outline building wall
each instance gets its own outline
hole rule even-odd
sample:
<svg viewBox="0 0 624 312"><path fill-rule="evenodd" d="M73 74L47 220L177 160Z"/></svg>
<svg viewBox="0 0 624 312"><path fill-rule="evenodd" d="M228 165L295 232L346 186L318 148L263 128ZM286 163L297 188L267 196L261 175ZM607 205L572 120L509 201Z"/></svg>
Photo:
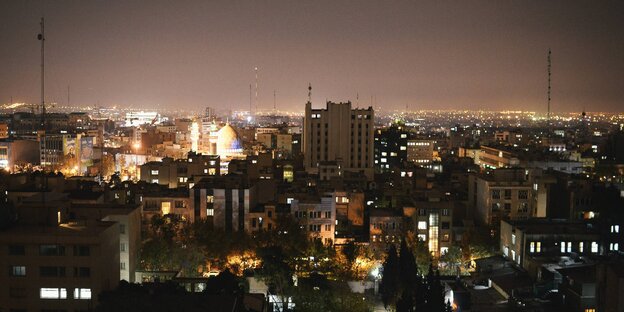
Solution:
<svg viewBox="0 0 624 312"><path fill-rule="evenodd" d="M407 143L407 160L414 163L418 165L425 165L430 164L433 160L433 156L434 146L433 141L427 140L409 140Z"/></svg>
<svg viewBox="0 0 624 312"><path fill-rule="evenodd" d="M139 263L139 253L141 246L141 216L140 209L136 209L128 214L111 214L102 219L105 221L114 221L118 223L120 236L119 234L120 270L120 280L125 280L129 282L135 282L135 273L137 270Z"/></svg>
<svg viewBox="0 0 624 312"><path fill-rule="evenodd" d="M351 102L343 103L337 103L327 102L326 109L312 109L311 103L307 102L304 123L304 166L308 173L317 173L317 166L320 161L338 161L346 171L363 171L369 179L373 179L373 148L374 112L372 108L364 109L351 109Z"/></svg>
<svg viewBox="0 0 624 312"><path fill-rule="evenodd" d="M59 232L32 228L20 230L15 228L9 232L0 233L0 266L5 269L0 270L0 284L3 288L0 292L0 303L7 311L20 310L32 311L53 310L86 310L95 306L97 302L97 295L104 290L109 290L117 286L119 279L119 232L117 224L108 223L101 226L105 229L76 228ZM66 293L66 299L41 299L41 288L64 288ZM40 245L53 245L60 245L65 249L63 255L49 256L40 254ZM54 267L63 269L57 273L64 272L62 276L53 277L41 276L41 267ZM83 288L90 289L90 299L74 299L74 292L75 288ZM25 255L9 255L9 245L24 247ZM13 266L23 266L25 270L25 276L11 276ZM74 254L74 249L78 246L88 247L89 251L88 255L83 256ZM86 270L81 268L88 268L88 276L84 276Z"/></svg>
<svg viewBox="0 0 624 312"><path fill-rule="evenodd" d="M294 216L307 231L310 238L320 239L327 245L332 244L335 239L336 204L333 197L322 197L319 202L301 202L295 198L291 203L291 212Z"/></svg>
<svg viewBox="0 0 624 312"><path fill-rule="evenodd" d="M531 190L531 185L527 183L515 182L498 182L490 181L477 177L475 180L476 188L474 189L476 220L480 225L498 226L500 220L508 220L525 219L534 215L534 202L532 199L533 194Z"/></svg>

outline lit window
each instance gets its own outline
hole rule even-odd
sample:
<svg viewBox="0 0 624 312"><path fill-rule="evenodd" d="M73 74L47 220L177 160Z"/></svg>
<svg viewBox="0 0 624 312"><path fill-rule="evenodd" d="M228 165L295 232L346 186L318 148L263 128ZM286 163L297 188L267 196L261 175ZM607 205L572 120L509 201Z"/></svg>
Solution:
<svg viewBox="0 0 624 312"><path fill-rule="evenodd" d="M11 276L25 276L26 274L26 267L24 266L12 266L11 269Z"/></svg>
<svg viewBox="0 0 624 312"><path fill-rule="evenodd" d="M612 225L611 228L611 233L619 233L619 225Z"/></svg>
<svg viewBox="0 0 624 312"><path fill-rule="evenodd" d="M443 255L447 253L449 249L448 247L441 247L440 250L440 254Z"/></svg>
<svg viewBox="0 0 624 312"><path fill-rule="evenodd" d="M579 242L579 251L581 254L584 250L584 246L583 242Z"/></svg>
<svg viewBox="0 0 624 312"><path fill-rule="evenodd" d="M381 158L380 162L381 160L381 163L386 163L387 162L387 158Z"/></svg>
<svg viewBox="0 0 624 312"><path fill-rule="evenodd" d="M421 230L425 230L427 229L427 225L426 221L419 221L418 224L418 229Z"/></svg>
<svg viewBox="0 0 624 312"><path fill-rule="evenodd" d="M562 241L560 244L560 252L563 253L565 252L565 242Z"/></svg>
<svg viewBox="0 0 624 312"><path fill-rule="evenodd" d="M512 233L511 240L512 238L512 244L514 244L515 246L516 242L516 235Z"/></svg>
<svg viewBox="0 0 624 312"><path fill-rule="evenodd" d="M204 169L204 174L207 174L208 173L208 169L206 169L208 168Z"/></svg>
<svg viewBox="0 0 624 312"><path fill-rule="evenodd" d="M530 253L534 253L535 251L535 244L534 242L530 242L529 249L530 249Z"/></svg>
<svg viewBox="0 0 624 312"><path fill-rule="evenodd" d="M214 216L214 209L209 208L208 210L207 208L207 216Z"/></svg>
<svg viewBox="0 0 624 312"><path fill-rule="evenodd" d="M541 252L541 242L537 242L536 245L536 252L539 253Z"/></svg>
<svg viewBox="0 0 624 312"><path fill-rule="evenodd" d="M402 138L407 138L407 134L404 133L399 136Z"/></svg>
<svg viewBox="0 0 624 312"><path fill-rule="evenodd" d="M571 242L567 242L566 248L566 252L570 253L571 251L572 253L572 245L571 247L572 243Z"/></svg>
<svg viewBox="0 0 624 312"><path fill-rule="evenodd" d="M424 242L426 241L426 234L419 234L418 236L418 240Z"/></svg>
<svg viewBox="0 0 624 312"><path fill-rule="evenodd" d="M212 195L207 195L206 200L207 203L213 203L214 201L214 196Z"/></svg>
<svg viewBox="0 0 624 312"><path fill-rule="evenodd" d="M151 175L158 175L159 174L159 170L151 170Z"/></svg>
<svg viewBox="0 0 624 312"><path fill-rule="evenodd" d="M40 288L40 299L66 299L67 295L66 288Z"/></svg>
<svg viewBox="0 0 624 312"><path fill-rule="evenodd" d="M619 249L619 243L610 243L610 251L618 251Z"/></svg>
<svg viewBox="0 0 624 312"><path fill-rule="evenodd" d="M287 198L286 201L287 204L291 204L293 202L294 198Z"/></svg>
<svg viewBox="0 0 624 312"><path fill-rule="evenodd" d="M586 307L585 312L595 312L597 311L593 308L587 308Z"/></svg>
<svg viewBox="0 0 624 312"><path fill-rule="evenodd" d="M89 288L78 288L74 289L74 299L91 299L91 289Z"/></svg>
<svg viewBox="0 0 624 312"><path fill-rule="evenodd" d="M598 253L598 243L596 242L592 242L591 245L591 252L594 253Z"/></svg>

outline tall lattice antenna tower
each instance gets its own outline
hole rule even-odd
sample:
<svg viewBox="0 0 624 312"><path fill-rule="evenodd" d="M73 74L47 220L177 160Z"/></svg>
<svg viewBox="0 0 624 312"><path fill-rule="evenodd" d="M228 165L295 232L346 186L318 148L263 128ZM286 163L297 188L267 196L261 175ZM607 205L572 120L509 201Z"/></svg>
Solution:
<svg viewBox="0 0 624 312"><path fill-rule="evenodd" d="M258 111L258 67L256 67L254 68L255 74L255 112L257 115Z"/></svg>
<svg viewBox="0 0 624 312"><path fill-rule="evenodd" d="M311 92L312 90L311 83L309 83L308 90L308 102L311 103Z"/></svg>
<svg viewBox="0 0 624 312"><path fill-rule="evenodd" d="M45 119L46 115L45 98L45 42L44 23L44 19L42 16L40 23L41 31L37 37L41 44L41 91L41 125L42 135L41 139L43 144L43 162L42 166L45 171L47 164L46 156L47 152L46 139L46 132Z"/></svg>
<svg viewBox="0 0 624 312"><path fill-rule="evenodd" d="M549 134L550 136L551 124L551 94L551 73L552 75L551 68L551 51L549 48L548 52L547 59L548 83L548 88L547 93L548 91L547 98L547 121Z"/></svg>

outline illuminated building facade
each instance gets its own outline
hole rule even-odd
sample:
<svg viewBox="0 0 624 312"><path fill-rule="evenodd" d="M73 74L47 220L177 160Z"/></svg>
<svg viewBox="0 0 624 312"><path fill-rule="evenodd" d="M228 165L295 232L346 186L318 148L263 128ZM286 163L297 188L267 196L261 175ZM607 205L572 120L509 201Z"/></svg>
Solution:
<svg viewBox="0 0 624 312"><path fill-rule="evenodd" d="M337 162L344 171L364 172L368 179L372 181L374 170L373 166L374 154L373 140L374 132L374 111L372 107L365 109L352 109L352 102L340 103L326 102L326 109L312 109L312 103L306 102L304 125L304 166L307 172L313 174L318 174L318 167L319 163L327 161Z"/></svg>

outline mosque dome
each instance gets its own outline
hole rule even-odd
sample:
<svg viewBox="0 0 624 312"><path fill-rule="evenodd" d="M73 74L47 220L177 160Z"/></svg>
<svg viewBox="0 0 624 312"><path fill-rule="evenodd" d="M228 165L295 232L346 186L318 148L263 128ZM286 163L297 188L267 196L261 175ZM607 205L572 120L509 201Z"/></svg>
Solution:
<svg viewBox="0 0 624 312"><path fill-rule="evenodd" d="M238 134L234 128L228 124L227 124L217 132L217 154L224 157L242 154L243 150L241 141L239 138Z"/></svg>

